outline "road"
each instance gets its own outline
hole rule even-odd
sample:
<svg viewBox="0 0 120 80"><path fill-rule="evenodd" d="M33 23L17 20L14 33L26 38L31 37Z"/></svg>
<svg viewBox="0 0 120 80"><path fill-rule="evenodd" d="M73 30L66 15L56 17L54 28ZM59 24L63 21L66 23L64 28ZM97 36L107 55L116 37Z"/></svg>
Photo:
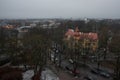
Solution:
<svg viewBox="0 0 120 80"><path fill-rule="evenodd" d="M83 78L83 76L90 76L94 78L96 80L112 80L112 78L106 78L99 75L94 74L89 71L91 70L86 68L80 67L82 68L79 68L81 76L80 79L82 80Z"/></svg>
<svg viewBox="0 0 120 80"><path fill-rule="evenodd" d="M73 76L73 74L66 70L62 68L60 68L56 66L53 64L51 64L51 67L53 71L57 74L60 79L61 80L84 80L85 75L86 76L90 76L94 78L96 80L112 80L112 78L106 78L99 75L94 74L90 72L90 68L86 67L78 67L78 69L80 73L80 77L76 78Z"/></svg>
<svg viewBox="0 0 120 80"><path fill-rule="evenodd" d="M86 64L86 66L89 66L87 68L83 67L78 67L78 69L80 73L80 77L79 78L75 78L72 73L71 75L68 71L66 73L66 70L62 69L58 70L60 71L55 73L58 73L58 75L60 79L61 80L85 80L83 79L85 75L86 76L90 76L94 78L96 80L112 80L112 76L111 78L106 78L102 76L91 73L90 70L96 67L97 67L97 63L90 63L92 62L87 61L90 62ZM103 67L100 66L101 69L106 70L111 73L113 72L113 70ZM64 62L64 60L67 60L65 59L61 61ZM64 66L66 66L65 64ZM58 58L58 60L59 60L59 59ZM81 62L80 61L80 63L81 63ZM82 62L82 64L83 64L83 63Z"/></svg>

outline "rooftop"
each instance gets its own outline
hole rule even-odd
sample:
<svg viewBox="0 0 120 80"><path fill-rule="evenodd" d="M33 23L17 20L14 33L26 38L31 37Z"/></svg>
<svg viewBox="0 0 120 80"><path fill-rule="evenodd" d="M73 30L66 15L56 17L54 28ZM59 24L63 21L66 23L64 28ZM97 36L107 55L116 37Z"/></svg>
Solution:
<svg viewBox="0 0 120 80"><path fill-rule="evenodd" d="M77 26L75 30L71 29L67 29L69 30L65 33L65 36L68 36L73 37L77 39L85 39L85 38L93 40L98 40L98 34L96 33L91 32L87 33L80 32Z"/></svg>

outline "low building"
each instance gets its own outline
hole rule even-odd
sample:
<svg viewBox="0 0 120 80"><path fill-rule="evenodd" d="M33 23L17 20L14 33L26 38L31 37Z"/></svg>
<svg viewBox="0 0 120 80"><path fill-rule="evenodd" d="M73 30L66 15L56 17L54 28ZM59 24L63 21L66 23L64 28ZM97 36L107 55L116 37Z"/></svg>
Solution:
<svg viewBox="0 0 120 80"><path fill-rule="evenodd" d="M36 24L35 23L31 23L30 26L32 27L36 27Z"/></svg>

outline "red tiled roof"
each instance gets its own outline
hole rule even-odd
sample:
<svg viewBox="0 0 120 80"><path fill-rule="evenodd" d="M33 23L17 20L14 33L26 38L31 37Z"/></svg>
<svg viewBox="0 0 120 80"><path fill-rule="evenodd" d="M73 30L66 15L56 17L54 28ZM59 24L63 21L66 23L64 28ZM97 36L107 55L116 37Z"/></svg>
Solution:
<svg viewBox="0 0 120 80"><path fill-rule="evenodd" d="M76 39L82 39L87 38L93 40L98 40L98 34L96 33L91 33L93 32L87 33L79 32L79 29L77 27L75 31L72 29L68 29L68 30L65 35L66 36L70 36L75 38Z"/></svg>
<svg viewBox="0 0 120 80"><path fill-rule="evenodd" d="M74 34L74 30L72 29L68 29L68 30L65 34L65 36L69 36L67 35L73 36Z"/></svg>

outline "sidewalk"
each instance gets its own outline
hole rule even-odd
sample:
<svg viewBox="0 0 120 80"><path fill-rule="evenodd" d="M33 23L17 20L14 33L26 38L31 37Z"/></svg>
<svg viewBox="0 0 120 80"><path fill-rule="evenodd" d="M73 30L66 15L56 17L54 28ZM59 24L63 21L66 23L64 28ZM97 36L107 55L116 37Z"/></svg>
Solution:
<svg viewBox="0 0 120 80"><path fill-rule="evenodd" d="M92 69L95 68L97 68L97 63L92 63L88 62L87 64L86 62L86 66L87 66ZM111 69L100 65L100 69L106 70L110 73L113 73L115 71ZM85 64L83 62L79 62L81 64Z"/></svg>
<svg viewBox="0 0 120 80"><path fill-rule="evenodd" d="M115 71L111 69L100 65L100 69L107 70L109 73L113 73ZM97 69L97 62L96 64L94 63L88 63L88 64L91 68L96 67Z"/></svg>
<svg viewBox="0 0 120 80"><path fill-rule="evenodd" d="M62 71L60 71L58 77L59 75L60 80L81 80L78 78L76 78L70 75L66 72Z"/></svg>
<svg viewBox="0 0 120 80"><path fill-rule="evenodd" d="M81 80L78 78L74 78L76 77L72 76L73 75L60 68L53 66L55 65L50 65L54 73L55 72L56 73L60 80Z"/></svg>

